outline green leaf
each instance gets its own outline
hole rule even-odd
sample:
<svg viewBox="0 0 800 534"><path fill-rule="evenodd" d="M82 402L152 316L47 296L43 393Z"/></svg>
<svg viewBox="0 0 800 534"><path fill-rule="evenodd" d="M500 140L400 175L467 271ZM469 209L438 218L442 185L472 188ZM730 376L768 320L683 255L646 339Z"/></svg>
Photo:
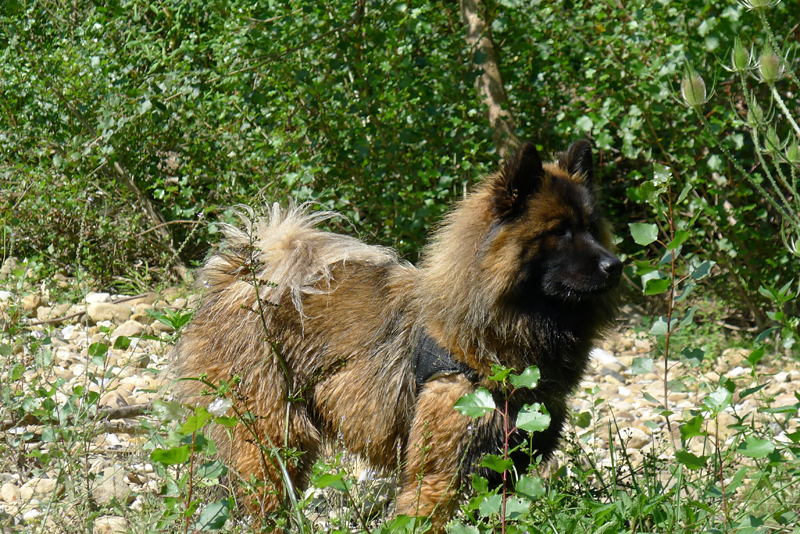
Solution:
<svg viewBox="0 0 800 534"><path fill-rule="evenodd" d="M631 367L631 372L634 374L644 374L653 372L654 366L654 362L652 358L646 357L637 357L633 359Z"/></svg>
<svg viewBox="0 0 800 534"><path fill-rule="evenodd" d="M509 376L513 369L509 368L499 365L492 365L492 373L489 377L490 380L502 382Z"/></svg>
<svg viewBox="0 0 800 534"><path fill-rule="evenodd" d="M512 496L507 499L506 504L505 513L507 519L517 519L523 516L527 516L530 512L530 501L524 500L517 496Z"/></svg>
<svg viewBox="0 0 800 534"><path fill-rule="evenodd" d="M12 369L9 376L11 382L15 382L21 378L24 374L26 370L25 366L21 364L16 364Z"/></svg>
<svg viewBox="0 0 800 534"><path fill-rule="evenodd" d="M499 512L501 504L501 495L491 495L484 499L481 503L479 507L479 512L482 517L488 517Z"/></svg>
<svg viewBox="0 0 800 534"><path fill-rule="evenodd" d="M681 353L681 361L686 362L691 368L697 367L701 364L704 358L705 354L704 350L700 348L685 347Z"/></svg>
<svg viewBox="0 0 800 534"><path fill-rule="evenodd" d="M108 351L108 346L104 343L92 343L88 349L88 353L92 358L93 363L101 367L105 361L105 357Z"/></svg>
<svg viewBox="0 0 800 534"><path fill-rule="evenodd" d="M153 412L156 417L163 422L176 421L182 419L186 412L179 402L175 401L164 401L159 399L154 401L153 406Z"/></svg>
<svg viewBox="0 0 800 534"><path fill-rule="evenodd" d="M580 428L588 428L591 424L591 415L589 411L584 411L575 416L574 424Z"/></svg>
<svg viewBox="0 0 800 534"><path fill-rule="evenodd" d="M189 459L190 453L190 444L177 447L173 447L169 449L157 449L153 450L150 456L152 461L161 463L165 465L176 465L185 463Z"/></svg>
<svg viewBox="0 0 800 534"><path fill-rule="evenodd" d="M719 387L715 392L710 394L705 397L703 403L711 412L714 417L730 405L732 400L732 393L727 389L723 387Z"/></svg>
<svg viewBox="0 0 800 534"><path fill-rule="evenodd" d="M671 284L671 280L668 278L661 279L651 279L647 280L644 289L643 293L646 295L654 295L661 294L668 290Z"/></svg>
<svg viewBox="0 0 800 534"><path fill-rule="evenodd" d="M513 466L513 461L509 459L504 459L496 455L491 454L487 454L483 459L479 465L482 467L486 467L495 471L502 474L504 472L512 468Z"/></svg>
<svg viewBox="0 0 800 534"><path fill-rule="evenodd" d="M712 267L717 263L713 261L707 260L702 262L697 266L690 270L690 274L694 280L700 280L704 278L709 275Z"/></svg>
<svg viewBox="0 0 800 534"><path fill-rule="evenodd" d="M345 473L332 474L330 473L326 473L319 476L315 483L315 486L320 489L331 487L340 491L346 491L347 488L344 481Z"/></svg>
<svg viewBox="0 0 800 534"><path fill-rule="evenodd" d="M698 415L689 420L679 427L679 430L682 440L685 441L693 437L708 435L702 429L705 420L702 416Z"/></svg>
<svg viewBox="0 0 800 534"><path fill-rule="evenodd" d="M227 468L224 463L219 460L214 460L216 461L207 462L200 466L196 473L196 477L207 480L214 480L226 475L227 473Z"/></svg>
<svg viewBox="0 0 800 534"><path fill-rule="evenodd" d="M212 531L222 529L230 515L231 502L228 498L224 500L210 504L203 509L198 520L195 524L194 528L198 531L210 530Z"/></svg>
<svg viewBox="0 0 800 534"><path fill-rule="evenodd" d="M753 458L762 458L772 453L775 449L774 443L768 440L760 440L751 435L746 437L745 442L740 444L737 450L742 455Z"/></svg>
<svg viewBox="0 0 800 534"><path fill-rule="evenodd" d="M114 345L114 350L121 350L126 351L130 346L130 339L125 336L120 336L115 339Z"/></svg>
<svg viewBox="0 0 800 534"><path fill-rule="evenodd" d="M454 408L462 414L474 418L481 417L497 408L489 391L484 388L478 388L475 393L464 395L455 403Z"/></svg>
<svg viewBox="0 0 800 534"><path fill-rule="evenodd" d="M544 405L537 403L530 405L525 405L520 410L517 417L517 427L528 432L533 432L542 431L550 426L551 418Z"/></svg>
<svg viewBox="0 0 800 534"><path fill-rule="evenodd" d="M705 468L708 460L709 456L697 456L685 450L678 450L675 454L676 460L681 464L692 470L697 470Z"/></svg>
<svg viewBox="0 0 800 534"><path fill-rule="evenodd" d="M470 525L464 525L460 520L456 520L449 525L448 532L451 534L481 534L478 528L474 526Z"/></svg>
<svg viewBox="0 0 800 534"><path fill-rule="evenodd" d="M631 235L636 243L641 246L646 246L653 242L657 239L658 231L657 225L645 223L629 223Z"/></svg>
<svg viewBox="0 0 800 534"><path fill-rule="evenodd" d="M687 309L685 316L681 321L679 326L686 327L692 324L694 315L697 309L696 305Z"/></svg>
<svg viewBox="0 0 800 534"><path fill-rule="evenodd" d="M511 375L510 380L511 384L516 388L528 388L532 389L536 387L540 378L540 372L537 366L531 366L526 369L519 375Z"/></svg>
<svg viewBox="0 0 800 534"><path fill-rule="evenodd" d="M515 491L517 494L522 495L532 501L545 495L545 490L542 484L541 478L537 477L532 477L528 475L521 475L515 486Z"/></svg>
<svg viewBox="0 0 800 534"><path fill-rule="evenodd" d="M213 417L206 408L201 406L196 408L195 414L189 417L185 423L181 426L180 432L187 435L195 433L208 423Z"/></svg>
<svg viewBox="0 0 800 534"><path fill-rule="evenodd" d="M673 250L677 248L685 242L690 236L690 232L683 230L678 230L675 234L675 236L671 242L667 246L667 250Z"/></svg>

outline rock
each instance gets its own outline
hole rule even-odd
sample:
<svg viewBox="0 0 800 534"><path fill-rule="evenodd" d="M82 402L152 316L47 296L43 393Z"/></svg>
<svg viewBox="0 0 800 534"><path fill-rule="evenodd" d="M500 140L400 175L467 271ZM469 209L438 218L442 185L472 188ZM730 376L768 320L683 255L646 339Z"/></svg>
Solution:
<svg viewBox="0 0 800 534"><path fill-rule="evenodd" d="M621 385L625 385L626 381L624 376L620 373L611 369L607 368L600 369L600 375L604 377L607 382L614 384Z"/></svg>
<svg viewBox="0 0 800 534"><path fill-rule="evenodd" d="M628 427L620 429L620 434L622 437L624 445L629 448L637 449L641 449L644 445L649 444L652 440L652 436L646 432L636 427Z"/></svg>
<svg viewBox="0 0 800 534"><path fill-rule="evenodd" d="M10 482L5 482L0 488L0 499L7 503L12 503L18 501L21 497L20 489L14 483Z"/></svg>
<svg viewBox="0 0 800 534"><path fill-rule="evenodd" d="M645 339L634 339L634 346L636 353L645 353L649 352L651 347L649 340Z"/></svg>
<svg viewBox="0 0 800 534"><path fill-rule="evenodd" d="M748 370L740 366L737 366L729 371L726 375L729 378L737 378L743 376L748 373Z"/></svg>
<svg viewBox="0 0 800 534"><path fill-rule="evenodd" d="M132 313L131 308L126 306L107 303L92 303L87 308L87 314L90 320L95 324L104 321L111 321L116 324L121 325L129 319Z"/></svg>
<svg viewBox="0 0 800 534"><path fill-rule="evenodd" d="M0 278L4 278L12 274L14 270L18 268L19 264L18 259L13 256L9 256L4 262L0 271Z"/></svg>
<svg viewBox="0 0 800 534"><path fill-rule="evenodd" d="M128 532L128 522L124 517L118 516L104 516L96 518L93 530L93 534L124 534Z"/></svg>
<svg viewBox="0 0 800 534"><path fill-rule="evenodd" d="M42 322L47 321L51 321L52 324L58 324L62 321L52 321L58 319L67 315L71 305L68 303L51 307L41 306L36 310L37 320Z"/></svg>
<svg viewBox="0 0 800 534"><path fill-rule="evenodd" d="M163 323L159 321L155 321L149 326L157 333L171 333L175 330L170 326Z"/></svg>
<svg viewBox="0 0 800 534"><path fill-rule="evenodd" d="M123 407L124 406L128 406L128 402L121 393L120 391L111 391L100 398L98 405L102 407L115 408Z"/></svg>
<svg viewBox="0 0 800 534"><path fill-rule="evenodd" d="M87 304L106 303L110 302L110 294L108 293L89 292L86 296L85 301Z"/></svg>
<svg viewBox="0 0 800 534"><path fill-rule="evenodd" d="M157 300L157 294L154 292L148 292L140 297L132 299L125 301L125 305L126 304L132 307L136 308L141 305L150 305Z"/></svg>
<svg viewBox="0 0 800 534"><path fill-rule="evenodd" d="M138 336L143 333L145 328L144 325L132 320L128 320L115 329L110 338L113 340L121 336L130 337Z"/></svg>
<svg viewBox="0 0 800 534"><path fill-rule="evenodd" d="M790 376L788 372L786 371L782 371L774 375L773 380L774 381L778 383L786 383L790 381Z"/></svg>
<svg viewBox="0 0 800 534"><path fill-rule="evenodd" d="M180 309L186 308L187 304L187 299L183 298L176 298L172 303L173 307Z"/></svg>
<svg viewBox="0 0 800 534"><path fill-rule="evenodd" d="M23 522L30 522L35 520L41 516L42 512L35 508L28 510L24 512L22 516Z"/></svg>
<svg viewBox="0 0 800 534"><path fill-rule="evenodd" d="M103 475L97 479L93 485L91 492L94 500L98 505L109 504L114 500L124 504L131 495L131 491L124 479L124 474L121 468L113 467L106 467L103 471Z"/></svg>
<svg viewBox="0 0 800 534"><path fill-rule="evenodd" d="M46 301L42 296L34 294L26 295L22 300L22 305L24 314L29 317L33 317L36 313L36 311L39 307L48 305Z"/></svg>
<svg viewBox="0 0 800 534"><path fill-rule="evenodd" d="M624 371L626 367L624 363L607 351L600 348L594 348L590 353L590 357L604 367L618 373Z"/></svg>
<svg viewBox="0 0 800 534"><path fill-rule="evenodd" d="M57 479L36 477L31 479L20 488L20 496L23 501L28 501L35 496L42 497L47 497L54 493L54 492L59 493L62 488L58 486Z"/></svg>
<svg viewBox="0 0 800 534"><path fill-rule="evenodd" d="M0 291L0 301L7 301L12 295L12 293L4 290L5 291Z"/></svg>

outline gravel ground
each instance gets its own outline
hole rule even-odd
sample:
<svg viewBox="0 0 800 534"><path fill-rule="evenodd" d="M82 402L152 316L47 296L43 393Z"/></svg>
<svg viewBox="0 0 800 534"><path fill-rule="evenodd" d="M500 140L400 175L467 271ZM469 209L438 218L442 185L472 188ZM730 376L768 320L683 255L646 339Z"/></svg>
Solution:
<svg viewBox="0 0 800 534"><path fill-rule="evenodd" d="M3 355L2 382L20 395L44 384L58 385L53 401L62 406L79 386L99 393L99 405L110 417L96 423L94 436L82 457L83 467L95 476L87 493L97 507L115 501L140 512L146 496L158 494L161 483L141 446L150 436L142 431L142 409L169 391L165 379L166 358L173 332L171 328L149 316L147 309L183 310L196 305L197 296L184 297L170 291L160 295L153 293L131 296L90 293L79 303L48 303L44 296L26 296L21 303L27 330L40 339L50 336L51 365L36 367L29 345L14 345L9 355ZM665 418L660 414L665 395L662 363L656 362L654 371L633 373L634 359L654 355L649 339L634 328L623 328L594 350L591 372L572 401L575 414L587 413L583 418L589 426L574 428L578 440L600 465L610 464L608 436L613 434L616 447L624 447L635 463L654 451L668 459L673 448L664 446L670 438ZM681 384L672 383L667 396L667 407L678 416L702 405L704 397L715 390L722 375L736 380L740 388L757 385L745 360L750 351L731 347L714 356L715 364L692 368L686 363L670 362L668 380L680 379ZM58 473L50 470L33 477L35 469L19 468L19 463L4 461L5 471L0 473L0 515L15 533L41 520L50 497L64 490L56 482ZM771 407L797 404L796 392L800 383L799 363L766 357L756 366L765 387L759 394L775 397ZM733 435L734 415L752 414L756 424L771 424L767 414L759 413L756 394L742 400L734 395L734 404L718 421L720 437L726 439ZM41 436L44 429L34 421L13 421L7 409L3 412L4 450L12 451L15 438L32 435ZM94 533L126 532L127 520L118 514L94 518ZM104 343L111 347L121 335L130 339L130 346L123 350L110 348L101 365L89 355L90 344ZM48 452L48 442L44 439L26 439L25 452ZM0 290L0 310L8 322L13 297L10 292ZM28 368L16 382L10 382L13 364L22 363ZM701 455L704 445L702 438L691 441L691 451ZM797 432L797 415L789 421L788 432ZM57 521L43 531L59 531ZM680 442L677 425L673 424L673 436ZM776 431L778 441L789 439ZM632 313L628 315L629 322L637 323Z"/></svg>

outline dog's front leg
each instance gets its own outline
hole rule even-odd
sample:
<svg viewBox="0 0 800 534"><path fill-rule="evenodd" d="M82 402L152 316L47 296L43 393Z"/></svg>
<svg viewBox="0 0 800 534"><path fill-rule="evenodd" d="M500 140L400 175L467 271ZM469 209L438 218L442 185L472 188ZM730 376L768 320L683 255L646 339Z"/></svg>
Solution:
<svg viewBox="0 0 800 534"><path fill-rule="evenodd" d="M469 443L472 420L456 411L453 407L456 401L464 395L474 391L475 387L464 375L456 374L437 379L425 385L416 402L414 418L410 433L402 479L402 484L397 502L397 514L431 517L435 532L441 532L455 510L461 490L461 469L462 457Z"/></svg>

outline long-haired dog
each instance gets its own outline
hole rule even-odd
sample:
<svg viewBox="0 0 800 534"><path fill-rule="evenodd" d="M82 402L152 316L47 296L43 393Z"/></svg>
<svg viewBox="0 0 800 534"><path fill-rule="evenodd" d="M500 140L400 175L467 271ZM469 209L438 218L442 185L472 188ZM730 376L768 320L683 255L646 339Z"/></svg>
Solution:
<svg viewBox="0 0 800 534"><path fill-rule="evenodd" d="M537 388L517 391L509 400L511 429L522 405L541 402L552 417L549 429L531 435L518 430L511 437L511 446L522 444L546 458L555 450L568 414L567 400L584 375L592 345L613 320L621 263L611 251L611 235L597 205L590 144L579 140L554 162L543 164L534 146L528 143L451 211L434 233L417 267L399 260L391 250L316 228L332 215L302 207L272 207L267 216L244 218L244 230L227 226L225 250L210 257L198 275L206 296L173 352L181 377L205 376L212 383L240 378L231 388L250 414L250 424L233 427L230 438L221 431L215 435L218 451L241 476L264 481L263 491L249 500L253 507L269 513L284 499L286 473L296 489L304 488L325 436L338 437L347 448L381 469L402 469L396 510L409 515L430 515L439 529L453 513L462 483L486 453L498 453L504 441L502 416L496 411L474 421L453 409L457 399L481 386L490 390L500 404L502 393L497 382L487 379L496 363L520 371L535 363L542 374ZM296 450L286 461L284 477L259 443ZM183 399L208 404L213 397L202 397L200 382L182 381L178 386ZM529 454L512 455L518 472L526 470Z"/></svg>

